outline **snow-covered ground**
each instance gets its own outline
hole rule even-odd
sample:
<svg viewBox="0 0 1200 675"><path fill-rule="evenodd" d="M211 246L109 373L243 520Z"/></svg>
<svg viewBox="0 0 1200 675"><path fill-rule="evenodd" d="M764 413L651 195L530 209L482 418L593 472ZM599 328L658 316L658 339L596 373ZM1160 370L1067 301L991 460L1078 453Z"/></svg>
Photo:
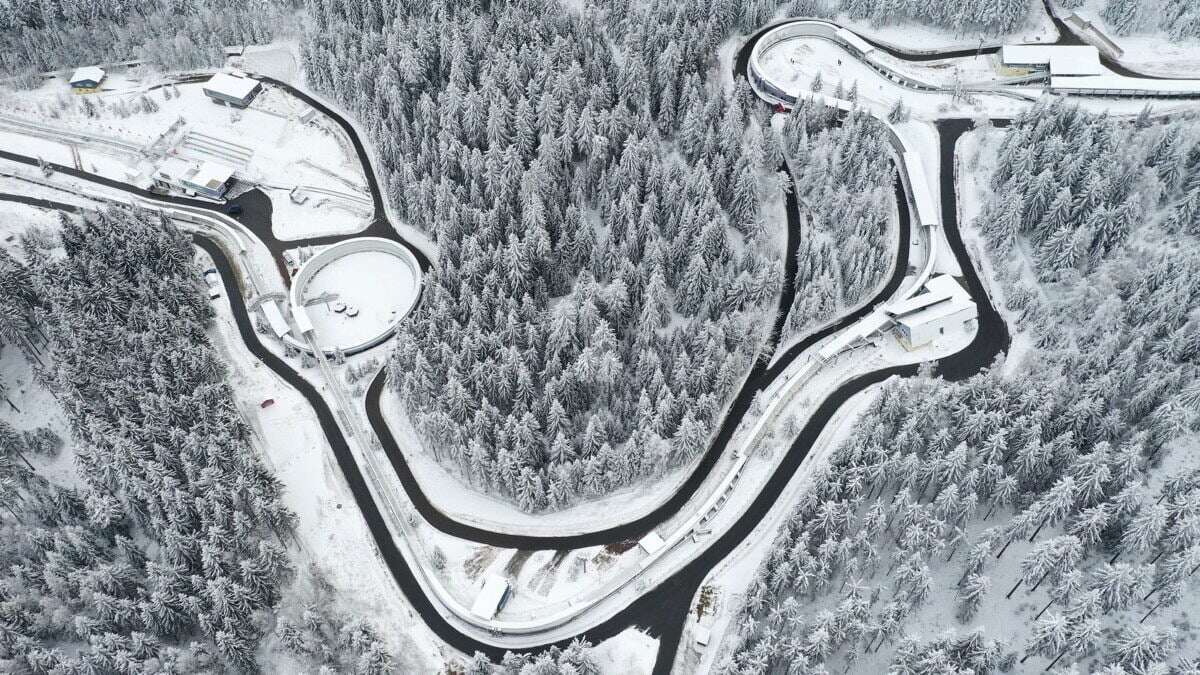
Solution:
<svg viewBox="0 0 1200 675"><path fill-rule="evenodd" d="M659 641L636 628L631 627L594 647L592 655L598 666L602 675L649 675L653 670L657 654Z"/></svg>
<svg viewBox="0 0 1200 675"><path fill-rule="evenodd" d="M991 193L989 182L990 171L988 167L994 164L995 154L1005 131L987 126L964 134L959 138L956 149L956 177L959 230L965 245L993 304L1004 319L1012 339L1005 361L1005 371L1010 373L1033 347L1031 336L1021 329L1015 313L1007 308L1004 286L997 280L997 262L989 253L977 220L984 202ZM1032 282L1030 288L1039 288L1032 267L1024 266L1019 272Z"/></svg>
<svg viewBox="0 0 1200 675"><path fill-rule="evenodd" d="M852 432L854 422L869 403L878 395L881 385L872 386L854 396L843 405L822 432L801 467L788 483L775 505L735 550L712 569L692 600L691 608L676 655L674 673L711 673L720 659L728 654L727 636L738 629L731 623L741 607L743 595L763 557L769 552L778 528L791 512L814 472L826 464L830 452ZM701 622L696 621L696 606L706 586L720 599ZM696 642L698 626L710 631L710 643L706 648Z"/></svg>
<svg viewBox="0 0 1200 675"><path fill-rule="evenodd" d="M151 74L135 75L117 72L107 77L103 91L85 96L71 96L63 82L53 79L32 91L6 92L0 99L0 112L43 125L46 138L31 138L6 132L0 122L0 148L67 165L74 164L69 147L54 133L60 129L88 133L93 139L79 144L83 169L125 182L153 171L138 149L160 142L154 149L199 162L212 159L232 166L243 187L262 184L279 216L274 224L276 237L289 239L354 232L365 227L371 209L361 165L342 129L318 113L306 124L300 119L310 108L280 88L266 85L247 110L238 111L215 104L203 93L204 82L152 88L169 80ZM232 155L216 158L184 140L185 134L202 134L251 155L244 165ZM307 204L293 204L288 193L295 187L309 191ZM291 59L285 46L277 51Z"/></svg>
<svg viewBox="0 0 1200 675"><path fill-rule="evenodd" d="M0 247L18 259L23 258L19 242L20 235L31 226L54 227L58 221L58 212L18 203L0 200ZM31 194L27 189L27 184L18 183L9 179L0 179L0 193L19 194L25 196L42 196ZM45 198L54 199L47 194Z"/></svg>
<svg viewBox="0 0 1200 675"><path fill-rule="evenodd" d="M628 522L646 514L671 496L693 470L698 459L672 471L655 481L652 487L641 485L624 488L605 496L557 511L531 514L520 510L510 502L489 495L469 484L436 461L423 445L404 412L398 396L391 388L386 388L381 398L380 406L392 434L404 453L407 462L426 495L438 510L457 520L494 531L544 536L566 535L594 531Z"/></svg>
<svg viewBox="0 0 1200 675"><path fill-rule="evenodd" d="M1083 6L1073 11L1081 18L1092 23L1101 33L1120 47L1123 51L1118 61L1131 69L1147 74L1173 77L1194 78L1200 71L1200 40L1172 41L1165 32L1145 32L1125 36L1119 35L1103 20L1101 13L1105 5L1105 0L1086 0ZM1057 7L1060 16L1066 16L1071 12Z"/></svg>
<svg viewBox="0 0 1200 675"><path fill-rule="evenodd" d="M433 672L447 648L437 639L405 599L382 560L356 504L345 483L319 424L306 400L248 352L239 335L226 298L214 302L218 314L210 335L229 368L228 378L240 411L254 430L255 445L278 479L286 486L286 505L298 515L297 532L302 552L292 551L293 558L316 562L337 590L344 611L368 619L388 640L402 672ZM264 399L274 399L272 406L260 407Z"/></svg>
<svg viewBox="0 0 1200 675"><path fill-rule="evenodd" d="M305 290L306 312L315 327L321 345L347 347L363 342L381 334L396 321L397 315L413 305L419 288L414 272L406 262L389 253L381 251L360 251L332 260L314 274ZM324 302L306 303L323 297L328 299Z"/></svg>

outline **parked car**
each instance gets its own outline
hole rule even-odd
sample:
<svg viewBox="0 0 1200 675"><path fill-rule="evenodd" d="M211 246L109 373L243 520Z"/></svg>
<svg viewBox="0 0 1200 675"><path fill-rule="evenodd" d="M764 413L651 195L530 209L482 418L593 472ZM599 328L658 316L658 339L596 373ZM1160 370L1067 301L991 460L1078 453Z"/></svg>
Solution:
<svg viewBox="0 0 1200 675"><path fill-rule="evenodd" d="M227 213L232 216L237 216L243 213L243 209L242 205L238 204L229 204L226 208Z"/></svg>

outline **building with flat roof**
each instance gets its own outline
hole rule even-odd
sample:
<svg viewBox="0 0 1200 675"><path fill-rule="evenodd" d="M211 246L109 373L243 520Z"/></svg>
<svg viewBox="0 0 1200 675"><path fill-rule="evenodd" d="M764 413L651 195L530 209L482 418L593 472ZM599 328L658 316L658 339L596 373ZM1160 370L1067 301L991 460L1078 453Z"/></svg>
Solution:
<svg viewBox="0 0 1200 675"><path fill-rule="evenodd" d="M170 157L162 163L154 173L154 183L162 189L178 189L190 195L198 195L217 200L224 198L225 194L234 182L233 169L215 162L204 162L199 164L177 157Z"/></svg>
<svg viewBox="0 0 1200 675"><path fill-rule="evenodd" d="M106 76L105 70L97 66L89 66L76 69L69 79L69 84L76 93L88 93L96 91Z"/></svg>
<svg viewBox="0 0 1200 675"><path fill-rule="evenodd" d="M275 336L281 339L291 331L290 327L287 322L278 303L273 300L268 300L262 303L261 307L271 329Z"/></svg>
<svg viewBox="0 0 1200 675"><path fill-rule="evenodd" d="M930 278L923 287L924 292L886 308L886 313L892 317L899 340L906 349L913 350L929 344L945 333L946 329L957 327L977 318L979 310L966 289L952 276L943 274Z"/></svg>
<svg viewBox="0 0 1200 675"><path fill-rule="evenodd" d="M492 620L499 612L510 595L511 589L509 583L505 578L495 575L489 575L485 580L482 588L472 606L471 613L486 620Z"/></svg>
<svg viewBox="0 0 1200 675"><path fill-rule="evenodd" d="M1095 46L1085 45L1081 46L1075 45L1068 46L1052 45L1006 45L1001 48L1001 61L1005 66L1047 71L1054 76L1077 76L1100 75L1107 72L1100 62L1099 50Z"/></svg>
<svg viewBox="0 0 1200 675"><path fill-rule="evenodd" d="M246 77L241 77L224 73L216 73L203 85L202 89L207 96L216 102L235 106L241 108L247 107L261 88L261 83L256 80Z"/></svg>
<svg viewBox="0 0 1200 675"><path fill-rule="evenodd" d="M639 540L638 545L648 554L653 555L664 547L665 541L654 531L652 530Z"/></svg>

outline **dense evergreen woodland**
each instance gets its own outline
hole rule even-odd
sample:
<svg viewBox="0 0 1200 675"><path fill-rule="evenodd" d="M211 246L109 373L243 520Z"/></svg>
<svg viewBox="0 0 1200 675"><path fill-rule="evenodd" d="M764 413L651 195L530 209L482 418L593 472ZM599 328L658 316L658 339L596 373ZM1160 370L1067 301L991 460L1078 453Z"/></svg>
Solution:
<svg viewBox="0 0 1200 675"><path fill-rule="evenodd" d="M308 33L303 52L309 82L355 111L378 146L388 193L405 219L432 235L438 251L419 309L398 335L389 378L427 445L477 485L508 495L527 510L559 506L682 464L705 449L710 431L764 342L780 286L783 223L777 146L751 112L752 98L744 86L725 96L705 82L716 44L732 31L756 25L739 1L616 3L607 11L570 12L555 0L493 3L487 13L471 2L397 2L388 15L356 2L315 0L307 5L316 29Z"/></svg>
<svg viewBox="0 0 1200 675"><path fill-rule="evenodd" d="M1175 40L1200 39L1200 6L1193 0L1159 0L1152 2L1145 0L1106 0L1101 15L1105 22L1121 35L1142 32L1164 32ZM1079 4L1068 2L1064 5Z"/></svg>
<svg viewBox="0 0 1200 675"><path fill-rule="evenodd" d="M145 213L115 210L62 221L61 236L35 233L22 239L24 263L0 253L0 311L5 345L21 349L70 419L78 486L53 485L37 474L29 458L55 451L60 441L47 429L20 434L0 423L0 671L42 673L188 672L256 672L260 639L273 624L273 613L292 569L285 551L294 517L281 503L281 486L255 456L227 385L219 358L204 334L213 312L200 288L191 243L168 222ZM309 639L312 670L324 662L348 662L360 672L386 672L391 657L364 627L353 645L333 639Z"/></svg>
<svg viewBox="0 0 1200 675"><path fill-rule="evenodd" d="M1032 12L1043 12L1040 0L956 0L940 2L929 2L925 0L792 0L786 7L790 16L827 17L844 16L857 20L864 20L876 25L885 26L900 21L928 25L960 32L1000 35L1016 32L1029 23ZM1130 0L1136 2L1145 0Z"/></svg>
<svg viewBox="0 0 1200 675"><path fill-rule="evenodd" d="M797 252L796 292L785 329L785 336L798 335L843 313L845 309L865 301L886 276L896 256L893 240L895 200L893 186L896 177L883 127L871 116L858 110L842 119L837 126L830 126L834 119L831 109L810 100L795 106L780 129L779 141L795 174L795 189L804 224ZM855 99L853 84L849 92L830 91L836 98Z"/></svg>
<svg viewBox="0 0 1200 675"><path fill-rule="evenodd" d="M113 211L63 223L60 246L45 239L25 239L26 268L7 257L0 269L4 308L22 320L20 334L5 335L45 365L44 378L66 411L76 436L75 457L82 484L78 490L50 486L19 464L11 464L10 519L3 522L3 577L0 581L0 657L36 672L108 672L173 664L187 672L226 663L251 671L263 623L256 615L275 603L290 567L280 539L288 536L292 516L279 502L280 488L247 448L245 429L222 380L223 370L203 333L212 313L197 287L190 242L163 221L136 213Z"/></svg>
<svg viewBox="0 0 1200 675"><path fill-rule="evenodd" d="M72 69L81 65L140 59L172 70L220 66L224 61L224 46L265 43L295 26L294 16L296 3L292 0L38 0L0 0L0 71L12 75L26 75L60 69ZM31 85L39 80L30 78Z"/></svg>
<svg viewBox="0 0 1200 675"><path fill-rule="evenodd" d="M989 239L1009 313L1032 348L1017 361L952 385L928 375L886 386L792 512L747 593L729 673L806 672L840 663L901 673L1034 672L1053 666L1062 672L1147 673L1197 673L1196 647L1179 607L1197 602L1196 573L1200 565L1200 471L1192 458L1200 404L1200 321L1193 310L1200 298L1200 252L1196 189L1200 186L1200 130L1193 121L1154 125L1146 114L1133 124L1047 102L1018 117L1000 144L992 180L996 193L977 223Z"/></svg>

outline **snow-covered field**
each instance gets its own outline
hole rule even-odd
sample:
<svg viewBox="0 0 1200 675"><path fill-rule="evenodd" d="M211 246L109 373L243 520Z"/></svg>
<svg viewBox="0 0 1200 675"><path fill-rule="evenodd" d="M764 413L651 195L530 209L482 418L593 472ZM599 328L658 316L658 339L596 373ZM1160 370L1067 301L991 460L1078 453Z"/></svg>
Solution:
<svg viewBox="0 0 1200 675"><path fill-rule="evenodd" d="M600 669L602 675L649 675L653 670L657 653L659 641L632 627L595 646L592 655Z"/></svg>
<svg viewBox="0 0 1200 675"><path fill-rule="evenodd" d="M31 226L52 227L58 223L58 212L18 203L0 200L0 247L18 259L23 258L19 244L19 236ZM26 185L13 182L9 179L0 179L0 193L6 192L16 194L34 196L25 189Z"/></svg>
<svg viewBox="0 0 1200 675"><path fill-rule="evenodd" d="M370 339L383 333L405 309L412 306L419 288L414 272L406 263L392 254L380 251L362 251L349 254L330 262L315 273L305 291L305 301L312 301L325 296L329 300L307 305L307 315L314 325L322 345L348 347ZM357 316L349 316L356 309Z"/></svg>
<svg viewBox="0 0 1200 675"><path fill-rule="evenodd" d="M294 41L285 41L261 45L252 45L246 46L243 56L231 60L230 64L247 72L268 76L284 82L293 83L297 79L298 71L298 44Z"/></svg>

